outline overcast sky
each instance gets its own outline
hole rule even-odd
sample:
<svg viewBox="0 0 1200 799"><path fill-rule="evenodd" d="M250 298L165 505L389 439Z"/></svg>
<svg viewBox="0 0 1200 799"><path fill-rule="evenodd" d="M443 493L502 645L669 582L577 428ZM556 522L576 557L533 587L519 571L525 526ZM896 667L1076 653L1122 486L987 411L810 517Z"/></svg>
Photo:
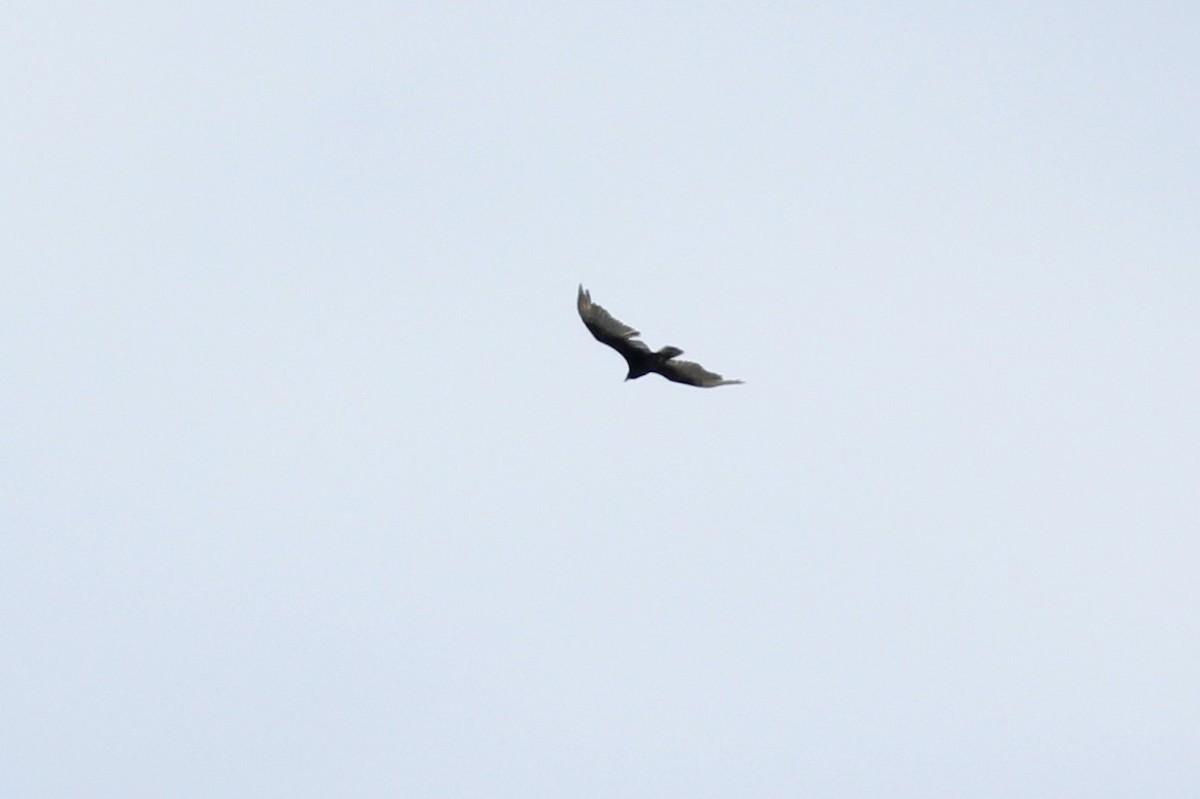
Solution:
<svg viewBox="0 0 1200 799"><path fill-rule="evenodd" d="M1193 3L313 3L14 2L0 10L0 182L4 187L0 297L0 751L0 795L19 797L1195 797L1200 777L1200 12ZM670 344L743 385L701 390L650 376L626 384L622 359L589 336L574 310L577 284L656 347Z"/></svg>

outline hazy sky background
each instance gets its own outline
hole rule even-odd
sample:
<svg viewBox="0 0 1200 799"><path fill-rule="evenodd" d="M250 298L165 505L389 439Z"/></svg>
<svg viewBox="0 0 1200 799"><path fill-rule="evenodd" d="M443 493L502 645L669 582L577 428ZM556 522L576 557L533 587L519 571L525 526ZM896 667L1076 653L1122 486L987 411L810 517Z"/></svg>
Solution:
<svg viewBox="0 0 1200 799"><path fill-rule="evenodd" d="M0 181L3 185L0 398L4 469L0 489L0 795L15 797L1195 797L1200 780L1200 15L1195 3L16 3L0 10ZM745 385L704 391L650 377L623 384L624 362L588 335L573 307L579 282L620 319Z"/></svg>

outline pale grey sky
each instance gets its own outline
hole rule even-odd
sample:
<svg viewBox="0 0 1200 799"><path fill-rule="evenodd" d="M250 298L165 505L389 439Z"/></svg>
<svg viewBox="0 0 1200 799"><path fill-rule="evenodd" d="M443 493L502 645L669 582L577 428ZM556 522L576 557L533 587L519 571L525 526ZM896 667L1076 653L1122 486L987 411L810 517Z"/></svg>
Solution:
<svg viewBox="0 0 1200 799"><path fill-rule="evenodd" d="M1200 780L1200 268L1200 13L1192 3L305 3L17 3L0 10L0 179L5 188L0 353L4 478L0 483L1 795L16 797L1195 797ZM573 307L577 284L656 346L669 344L744 385L703 391L649 377L625 384L621 358L589 337Z"/></svg>

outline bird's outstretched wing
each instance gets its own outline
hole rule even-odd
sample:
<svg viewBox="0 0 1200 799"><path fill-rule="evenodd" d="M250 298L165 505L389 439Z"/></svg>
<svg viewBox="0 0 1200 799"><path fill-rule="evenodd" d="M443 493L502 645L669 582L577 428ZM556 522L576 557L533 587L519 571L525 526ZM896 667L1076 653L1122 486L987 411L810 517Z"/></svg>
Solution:
<svg viewBox="0 0 1200 799"><path fill-rule="evenodd" d="M619 321L599 305L592 302L589 292L580 285L577 300L578 312L585 325L596 339L623 353L628 349L648 351L647 344L635 338L641 334L633 328Z"/></svg>
<svg viewBox="0 0 1200 799"><path fill-rule="evenodd" d="M732 379L725 379L720 375L707 370L695 362L670 359L653 369L669 380L676 382L702 387L714 387L724 385L740 384L744 381Z"/></svg>

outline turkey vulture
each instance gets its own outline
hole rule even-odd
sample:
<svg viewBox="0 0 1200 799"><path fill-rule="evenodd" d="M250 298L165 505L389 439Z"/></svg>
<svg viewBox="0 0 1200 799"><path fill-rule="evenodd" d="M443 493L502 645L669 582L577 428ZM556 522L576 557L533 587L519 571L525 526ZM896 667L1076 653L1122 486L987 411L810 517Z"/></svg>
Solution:
<svg viewBox="0 0 1200 799"><path fill-rule="evenodd" d="M636 379L653 371L672 381L706 388L741 383L741 380L727 380L694 362L673 360L684 352L675 346L667 346L653 353L645 343L637 339L639 332L613 317L602 307L592 302L589 292L580 285L577 300L578 312L585 325L597 340L615 349L626 361L629 368L626 380Z"/></svg>

